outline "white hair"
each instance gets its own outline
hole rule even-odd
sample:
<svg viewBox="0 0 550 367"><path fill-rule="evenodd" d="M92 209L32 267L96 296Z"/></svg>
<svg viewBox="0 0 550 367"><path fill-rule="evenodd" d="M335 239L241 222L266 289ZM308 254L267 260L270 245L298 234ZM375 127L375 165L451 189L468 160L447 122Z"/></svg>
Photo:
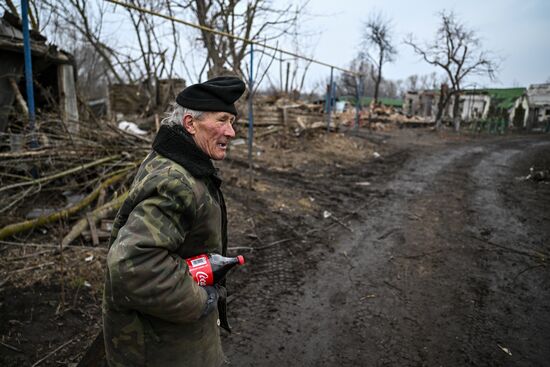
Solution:
<svg viewBox="0 0 550 367"><path fill-rule="evenodd" d="M176 103L172 103L172 110L166 113L166 117L161 121L161 124L169 126L174 126L182 124L183 118L186 115L190 115L196 119L200 119L205 112L203 111L198 111L183 107Z"/></svg>

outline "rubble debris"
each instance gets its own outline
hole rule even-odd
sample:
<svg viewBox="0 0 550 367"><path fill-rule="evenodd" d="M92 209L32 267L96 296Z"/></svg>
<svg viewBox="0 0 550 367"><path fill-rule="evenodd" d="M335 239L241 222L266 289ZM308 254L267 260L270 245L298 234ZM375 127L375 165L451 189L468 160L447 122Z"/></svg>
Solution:
<svg viewBox="0 0 550 367"><path fill-rule="evenodd" d="M30 149L27 144L30 139L29 135L24 133L0 135L0 213L0 239L37 229L41 230L44 225L80 217L87 218L83 212L104 209L124 196L127 190L127 186L141 161L150 149L150 141L145 142L143 137L120 131L116 125L107 121L89 121L76 132L69 132L58 116L45 114L38 117L36 133L41 143L40 149ZM21 142L14 149L13 136L18 137ZM90 221L86 219L83 230L90 228ZM103 218L99 215L94 224Z"/></svg>
<svg viewBox="0 0 550 367"><path fill-rule="evenodd" d="M118 123L118 128L121 130L132 133L133 134L142 135L146 135L148 132L139 128L137 124L133 122L127 121L122 121Z"/></svg>
<svg viewBox="0 0 550 367"><path fill-rule="evenodd" d="M542 181L550 181L550 170L546 169L536 170L535 167L530 167L530 172L527 176L518 178L524 181L526 180L537 181L537 182Z"/></svg>
<svg viewBox="0 0 550 367"><path fill-rule="evenodd" d="M237 146L246 144L246 140L242 138L238 138L238 139L231 140L230 143L231 146Z"/></svg>
<svg viewBox="0 0 550 367"><path fill-rule="evenodd" d="M80 202L68 208L61 210L32 219L21 222L13 223L0 229L0 240L18 233L32 229L42 225L57 221L63 218L66 218L77 213L91 204L99 195L100 191L117 182L125 178L129 170L126 170L116 175L113 175L103 182L93 191Z"/></svg>

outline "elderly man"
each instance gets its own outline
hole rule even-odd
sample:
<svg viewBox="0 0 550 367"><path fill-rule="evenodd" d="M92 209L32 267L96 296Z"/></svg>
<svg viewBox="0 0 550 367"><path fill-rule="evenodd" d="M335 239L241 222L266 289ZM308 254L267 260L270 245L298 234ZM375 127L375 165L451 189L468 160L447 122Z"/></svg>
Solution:
<svg viewBox="0 0 550 367"><path fill-rule="evenodd" d="M227 246L227 230L226 209L220 187L221 182L211 161L225 158L229 141L236 135L232 125L237 115L234 103L244 92L245 84L237 77L219 77L187 87L176 98L177 106L169 117L164 120L153 144L153 149L141 164L126 200L116 217L107 258L107 270L103 306L104 334L107 360L110 366L198 366L203 367L220 366L224 361L218 326L228 328L225 312L225 289L221 287L199 287L190 276L184 259L203 253L225 253Z"/></svg>

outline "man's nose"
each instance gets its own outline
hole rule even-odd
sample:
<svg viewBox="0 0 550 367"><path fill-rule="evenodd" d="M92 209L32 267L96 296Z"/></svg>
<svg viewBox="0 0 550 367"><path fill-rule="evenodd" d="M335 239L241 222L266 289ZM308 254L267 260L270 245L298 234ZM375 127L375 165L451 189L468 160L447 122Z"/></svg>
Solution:
<svg viewBox="0 0 550 367"><path fill-rule="evenodd" d="M225 130L225 134L224 135L229 138L231 138L235 137L235 132L234 128L232 124L228 124L228 128Z"/></svg>

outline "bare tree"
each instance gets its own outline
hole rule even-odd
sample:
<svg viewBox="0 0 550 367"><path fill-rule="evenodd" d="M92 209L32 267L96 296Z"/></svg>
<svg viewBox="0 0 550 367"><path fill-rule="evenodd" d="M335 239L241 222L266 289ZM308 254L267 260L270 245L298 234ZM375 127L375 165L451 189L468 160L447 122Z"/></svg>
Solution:
<svg viewBox="0 0 550 367"><path fill-rule="evenodd" d="M291 37L292 35L291 41L294 53L303 55L313 59L314 57L314 50L318 44L318 40L316 40L314 35L303 31L301 22L294 22L290 25L292 26ZM307 74L313 62L309 60L304 60L297 58L293 58L294 69L292 82L290 84L290 90L296 92L302 92L305 84Z"/></svg>
<svg viewBox="0 0 550 367"><path fill-rule="evenodd" d="M34 0L29 0L28 13L30 24L30 29L36 32L40 32L41 25L39 15L42 5L40 1ZM19 10L12 0L5 0L5 5L0 3L0 6L6 11L8 11L15 16L21 21L21 17L19 13Z"/></svg>
<svg viewBox="0 0 550 367"><path fill-rule="evenodd" d="M142 71L138 78L142 83L147 96L148 105L145 110L150 111L157 107L160 102L159 97L159 80L163 75L167 75L170 79L173 73L175 56L177 45L177 34L173 21L171 22L172 32L168 32L174 37L174 44L169 45L169 47L165 46L161 39L164 30L162 26L166 21L132 9L126 9L132 24L139 48L139 64L144 67L138 69ZM165 9L172 15L172 9L169 0L128 0L129 3L141 8L148 8L156 12L162 13ZM174 51L169 52L170 48Z"/></svg>
<svg viewBox="0 0 550 367"><path fill-rule="evenodd" d="M454 98L453 105L453 121L456 131L460 129L459 103L460 93L467 76L483 74L494 80L494 74L498 67L496 57L482 48L481 42L474 31L467 28L463 23L458 20L453 12L440 12L441 22L433 42L420 45L410 34L404 42L409 46L428 63L443 69L450 83L449 93L442 93L440 105L436 117L436 128L441 127L443 115L452 97Z"/></svg>
<svg viewBox="0 0 550 367"><path fill-rule="evenodd" d="M353 59L350 64L349 69L359 74L358 76L346 73L342 73L336 80L337 91L337 95L356 96L358 92L362 95L371 96L374 94L373 85L370 81L372 77L372 64L360 54L360 55ZM363 87L358 91L359 86Z"/></svg>
<svg viewBox="0 0 550 367"><path fill-rule="evenodd" d="M103 0L41 0L41 17L49 19L49 27L46 31L52 37L53 41L74 54L79 78L79 86L87 85L82 89L84 97L96 96L99 89L104 90L107 85L115 83L126 84L139 84L140 92L146 95L147 104L145 112L151 112L165 102L160 100L159 79L164 78L172 79L175 73L175 65L186 67L184 59L178 60L177 55L180 44L180 35L173 20L167 20L147 15L142 12L122 7L119 12L112 12L117 9ZM174 17L174 5L168 0L128 0L129 4L161 13L167 13ZM132 29L122 31L125 37L115 37L107 30L113 23L128 24ZM170 82L167 88L174 88Z"/></svg>
<svg viewBox="0 0 550 367"><path fill-rule="evenodd" d="M406 82L406 87L408 91L418 91L418 82L419 78L418 74L414 74L407 77Z"/></svg>
<svg viewBox="0 0 550 367"><path fill-rule="evenodd" d="M260 0L245 1L241 0L193 0L186 3L183 7L192 11L196 20L200 25L226 33L235 35L245 39L261 40L266 42L275 40L286 34L303 10L302 6L289 5L285 8L279 9L272 6L268 1ZM201 30L201 41L207 51L206 66L208 66L208 76L222 75L230 72L242 76L246 76L243 60L248 54L248 43L228 37L212 33L206 30Z"/></svg>
<svg viewBox="0 0 550 367"><path fill-rule="evenodd" d="M393 62L397 53L397 52L392 42L391 27L391 21L383 17L381 13L374 13L364 25L365 29L363 35L363 53L369 57L373 65L374 71L372 74L374 83L374 103L378 102L380 84L382 80L382 70L384 63Z"/></svg>
<svg viewBox="0 0 550 367"><path fill-rule="evenodd" d="M114 79L117 83L122 83L134 80L133 70L126 55L122 55L116 48L110 46L105 42L103 29L104 21L104 17L107 11L106 4L99 2L95 2L83 0L69 0L65 1L47 0L43 0L44 4L47 4L50 12L54 15L53 23L54 27L54 34L59 34L64 35L71 34L74 39L92 46L103 61L109 70L108 79Z"/></svg>
<svg viewBox="0 0 550 367"><path fill-rule="evenodd" d="M375 67L372 64L369 59L365 58L362 52L350 63L349 69L360 75L353 75L346 73L341 73L336 82L337 86L337 94L341 95L356 96L358 87L361 87L359 92L363 96L373 97L375 94L375 85L372 81L376 79L377 72ZM402 81L396 81L382 78L378 86L378 99L383 98L397 98L401 93Z"/></svg>

